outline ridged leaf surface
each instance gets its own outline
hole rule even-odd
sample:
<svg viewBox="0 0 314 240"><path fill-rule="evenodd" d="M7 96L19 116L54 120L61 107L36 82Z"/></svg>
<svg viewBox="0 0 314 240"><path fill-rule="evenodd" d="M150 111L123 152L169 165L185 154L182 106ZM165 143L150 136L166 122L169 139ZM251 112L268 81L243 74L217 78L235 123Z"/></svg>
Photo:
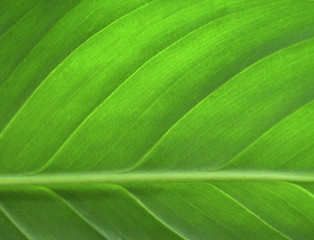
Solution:
<svg viewBox="0 0 314 240"><path fill-rule="evenodd" d="M314 2L307 0L156 0L70 0L66 1L30 0L1 0L0 8L0 240L51 240L124 239L131 240L164 239L199 240L272 239L309 240L314 238Z"/></svg>

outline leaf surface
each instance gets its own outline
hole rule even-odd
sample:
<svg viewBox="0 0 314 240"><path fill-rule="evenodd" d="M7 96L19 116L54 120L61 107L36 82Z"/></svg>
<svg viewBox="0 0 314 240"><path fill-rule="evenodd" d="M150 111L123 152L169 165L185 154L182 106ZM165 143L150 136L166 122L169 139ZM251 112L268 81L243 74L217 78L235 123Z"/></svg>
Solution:
<svg viewBox="0 0 314 240"><path fill-rule="evenodd" d="M174 1L162 0L100 1L76 0L66 1L6 0L0 3L0 215L0 239L56 240L69 239L256 239L314 239L314 101L314 5L312 1L290 0L214 0Z"/></svg>

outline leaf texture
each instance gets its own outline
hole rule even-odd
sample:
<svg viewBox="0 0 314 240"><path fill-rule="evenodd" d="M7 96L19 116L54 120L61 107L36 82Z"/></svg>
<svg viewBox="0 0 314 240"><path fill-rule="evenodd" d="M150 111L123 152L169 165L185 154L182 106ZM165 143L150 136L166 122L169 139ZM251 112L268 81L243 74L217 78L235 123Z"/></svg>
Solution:
<svg viewBox="0 0 314 240"><path fill-rule="evenodd" d="M314 2L305 0L184 0L180 1L158 0L103 1L95 0L48 1L44 0L5 0L0 3L0 235L3 240L122 239L196 239L258 239L314 239L314 124Z"/></svg>

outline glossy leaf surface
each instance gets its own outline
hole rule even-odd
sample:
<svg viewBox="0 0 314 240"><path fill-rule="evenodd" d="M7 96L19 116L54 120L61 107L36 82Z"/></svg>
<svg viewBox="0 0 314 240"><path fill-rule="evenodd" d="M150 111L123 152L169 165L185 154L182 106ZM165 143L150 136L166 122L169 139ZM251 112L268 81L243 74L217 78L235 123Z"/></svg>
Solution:
<svg viewBox="0 0 314 240"><path fill-rule="evenodd" d="M314 2L306 0L184 0L180 1L162 0L92 0L49 1L41 0L5 0L0 3L0 236L4 240L27 239L31 240L94 239L222 239L314 239L314 34Z"/></svg>

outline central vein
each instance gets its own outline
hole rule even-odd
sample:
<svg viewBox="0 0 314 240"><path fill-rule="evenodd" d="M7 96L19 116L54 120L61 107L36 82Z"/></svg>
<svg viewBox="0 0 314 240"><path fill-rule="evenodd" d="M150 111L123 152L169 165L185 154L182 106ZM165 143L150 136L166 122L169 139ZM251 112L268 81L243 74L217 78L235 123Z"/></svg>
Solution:
<svg viewBox="0 0 314 240"><path fill-rule="evenodd" d="M21 186L43 186L66 185L95 184L113 184L136 183L147 183L170 182L190 182L213 181L277 181L300 182L314 182L314 174L275 172L238 172L225 172L222 171L218 172L191 172L169 173L158 173L154 172L150 173L147 172L143 173L130 173L114 174L110 173L96 174L84 174L80 173L66 174L47 174L28 176L0 176L0 187Z"/></svg>

